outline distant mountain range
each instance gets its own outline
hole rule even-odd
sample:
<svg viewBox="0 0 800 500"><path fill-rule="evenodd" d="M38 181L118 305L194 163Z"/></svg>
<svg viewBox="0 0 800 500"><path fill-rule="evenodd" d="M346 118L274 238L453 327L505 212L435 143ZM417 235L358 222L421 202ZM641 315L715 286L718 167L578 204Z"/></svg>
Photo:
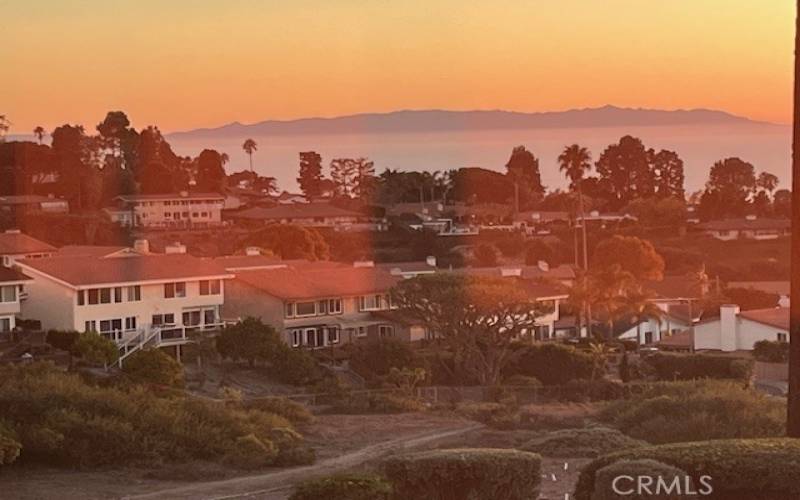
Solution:
<svg viewBox="0 0 800 500"><path fill-rule="evenodd" d="M168 134L172 138L183 139L281 135L390 133L522 129L585 128L639 126L712 125L748 125L777 126L770 123L756 121L722 111L705 109L677 110L663 110L632 108L622 108L609 105L599 108L574 109L565 111L528 113L497 110L477 111L407 110L383 113L368 113L329 118L307 118L291 120L269 120L251 124L233 123L214 128L205 128Z"/></svg>

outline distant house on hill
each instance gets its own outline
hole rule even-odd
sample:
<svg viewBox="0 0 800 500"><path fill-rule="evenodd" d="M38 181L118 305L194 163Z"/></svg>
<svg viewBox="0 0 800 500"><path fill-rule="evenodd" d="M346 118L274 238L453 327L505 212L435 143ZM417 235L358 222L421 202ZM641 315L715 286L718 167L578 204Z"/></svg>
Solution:
<svg viewBox="0 0 800 500"><path fill-rule="evenodd" d="M727 351L752 350L755 343L761 340L778 341L785 342L789 340L789 308L782 307L745 311L741 311L737 305L729 304L720 306L719 317L699 322L694 329L694 350L712 350Z"/></svg>
<svg viewBox="0 0 800 500"><path fill-rule="evenodd" d="M122 195L115 198L118 202L117 206L104 209L112 221L124 226L133 227L164 228L201 228L222 225L221 215L225 200L224 196L217 193L189 193L184 191L179 193L165 194L154 194Z"/></svg>
<svg viewBox="0 0 800 500"><path fill-rule="evenodd" d="M551 225L557 224L566 225L570 223L570 213L561 211L524 211L513 216L512 223L515 228L529 234L535 234L544 231Z"/></svg>
<svg viewBox="0 0 800 500"><path fill-rule="evenodd" d="M56 214L69 212L69 205L68 201L52 196L26 195L0 195L0 216L9 215L16 218L31 214L45 213Z"/></svg>
<svg viewBox="0 0 800 500"><path fill-rule="evenodd" d="M576 216L576 222L586 221L587 224L597 224L605 227L610 224L614 223L616 224L628 221L638 221L637 217L627 213L611 212L602 213L596 210L592 210L583 216Z"/></svg>
<svg viewBox="0 0 800 500"><path fill-rule="evenodd" d="M759 218L755 216L748 216L744 218L716 220L698 224L697 228L704 233L717 239L725 241L741 239L767 240L776 239L780 237L790 235L791 223L790 219L776 218Z"/></svg>
<svg viewBox="0 0 800 500"><path fill-rule="evenodd" d="M298 203L294 204L279 205L272 207L253 207L231 215L235 219L256 222L261 222L265 224L293 224L310 227L331 228L342 231L356 231L370 230L379 231L387 229L387 224L381 219L374 218L361 213L346 209L327 203Z"/></svg>
<svg viewBox="0 0 800 500"><path fill-rule="evenodd" d="M790 303L790 290L791 282L787 280L785 281L731 281L727 283L728 288L737 288L762 291L763 292L778 295L779 299L778 304L783 307L789 307Z"/></svg>

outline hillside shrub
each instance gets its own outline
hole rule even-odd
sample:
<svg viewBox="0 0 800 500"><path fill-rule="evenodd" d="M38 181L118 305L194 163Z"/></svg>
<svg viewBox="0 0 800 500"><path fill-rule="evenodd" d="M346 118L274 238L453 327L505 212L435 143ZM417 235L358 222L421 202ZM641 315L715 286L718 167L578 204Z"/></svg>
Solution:
<svg viewBox="0 0 800 500"><path fill-rule="evenodd" d="M53 329L47 331L45 339L47 343L56 348L73 354L75 353L75 345L80 336L79 332L72 330L51 330Z"/></svg>
<svg viewBox="0 0 800 500"><path fill-rule="evenodd" d="M175 387L184 387L184 371L182 366L177 360L158 348L140 350L130 355L123 363L122 371L133 381L139 383L145 383Z"/></svg>
<svg viewBox="0 0 800 500"><path fill-rule="evenodd" d="M14 462L19 457L21 446L15 434L0 422L0 466L4 465L8 465Z"/></svg>
<svg viewBox="0 0 800 500"><path fill-rule="evenodd" d="M417 367L418 365L415 360L415 353L409 344L396 339L381 339L354 344L348 347L350 351L350 358L349 365L351 369L366 379L370 380L389 375L392 368L400 369Z"/></svg>
<svg viewBox="0 0 800 500"><path fill-rule="evenodd" d="M687 380L703 378L724 379L749 380L753 371L753 364L752 360L731 357L702 354L686 354L658 353L646 358L647 364L651 366L657 379L662 381Z"/></svg>
<svg viewBox="0 0 800 500"><path fill-rule="evenodd" d="M733 382L717 381L696 381L654 385L642 393L612 403L602 410L600 418L632 437L646 440L652 443L663 443L706 440L711 439L771 437L784 435L786 402L749 389Z"/></svg>
<svg viewBox="0 0 800 500"><path fill-rule="evenodd" d="M390 414L405 413L423 411L426 409L425 404L420 400L405 394L391 393L358 393L346 395L334 405L330 412L344 414Z"/></svg>
<svg viewBox="0 0 800 500"><path fill-rule="evenodd" d="M762 362L781 363L788 362L789 352L789 343L776 341L762 340L755 342L752 353L755 359Z"/></svg>
<svg viewBox="0 0 800 500"><path fill-rule="evenodd" d="M296 487L289 500L390 500L392 496L392 486L386 479L378 475L352 474L341 474L307 481Z"/></svg>
<svg viewBox="0 0 800 500"><path fill-rule="evenodd" d="M73 345L73 354L81 358L82 361L89 364L105 366L110 365L116 362L119 356L119 347L112 341L96 332L90 331L79 333L77 340Z"/></svg>
<svg viewBox="0 0 800 500"><path fill-rule="evenodd" d="M703 497L712 500L740 500L747 499L770 500L787 500L800 498L800 440L782 438L778 439L737 439L694 442L635 448L601 456L585 466L581 471L574 496L578 500L593 500L598 471L609 465L622 460L632 460L651 459L677 468L697 479L703 475L712 477L713 495Z"/></svg>
<svg viewBox="0 0 800 500"><path fill-rule="evenodd" d="M269 450L271 441L275 445L275 429L292 427L284 417L262 411L232 408L224 403L181 397L160 397L150 390L138 385L127 388L92 386L77 375L61 372L49 364L35 363L29 365L0 368L0 406L5 424L22 445L19 461L30 463L44 463L72 467L131 465L156 461L185 462L196 460L243 462L231 459L241 446L249 450L249 457L258 457L259 464L267 464L272 453L259 452L251 435Z"/></svg>
<svg viewBox="0 0 800 500"><path fill-rule="evenodd" d="M592 372L592 359L590 355L571 346L553 343L539 343L539 344L519 346L516 360L505 372L506 377L521 375L537 378L543 385L561 385L576 379L590 379Z"/></svg>
<svg viewBox="0 0 800 500"><path fill-rule="evenodd" d="M258 437L253 434L250 434L236 438L234 445L223 457L224 462L235 467L243 469L257 469L271 465L274 461L278 453L277 447L270 440Z"/></svg>
<svg viewBox="0 0 800 500"><path fill-rule="evenodd" d="M681 500L686 498L685 489L690 487L692 491L697 491L694 482L686 472L675 467L650 459L641 459L637 460L622 460L615 462L600 469L595 473L594 491L590 500ZM623 475L636 478L647 477L652 478L648 490L643 490L639 494L619 495L614 492L612 483L618 477ZM672 494L666 494L667 488L674 488L670 485L677 479L679 486L676 488L685 488L679 492L675 489L671 489ZM624 484L624 489L629 490L634 483ZM657 489L659 480L663 485L661 490ZM647 491L653 492L649 495Z"/></svg>
<svg viewBox="0 0 800 500"><path fill-rule="evenodd" d="M428 451L390 458L384 464L383 468L387 477L393 484L397 498L421 500L528 500L538 498L541 476L541 457L535 454L516 450L488 449L453 449Z"/></svg>
<svg viewBox="0 0 800 500"><path fill-rule="evenodd" d="M282 342L271 352L268 358L270 365L270 374L281 382L292 385L304 385L313 383L319 380L321 376L321 372L314 358L308 351L289 347L289 346Z"/></svg>
<svg viewBox="0 0 800 500"><path fill-rule="evenodd" d="M542 387L543 384L535 377L517 374L518 375L513 375L505 379L504 384L510 386L518 387L535 388Z"/></svg>
<svg viewBox="0 0 800 500"><path fill-rule="evenodd" d="M276 414L285 418L293 424L308 424L314 421L313 414L302 404L296 402L284 397L266 397L246 401L244 405L247 409L263 411Z"/></svg>
<svg viewBox="0 0 800 500"><path fill-rule="evenodd" d="M573 380L559 387L558 391L555 395L558 400L574 402L607 401L619 399L625 396L626 392L625 385L617 381L605 379L598 379L594 380Z"/></svg>
<svg viewBox="0 0 800 500"><path fill-rule="evenodd" d="M629 448L644 446L649 443L629 437L617 430L605 427L588 427L554 431L533 439L523 445L520 449L551 457L575 458L582 457L592 458L611 452Z"/></svg>

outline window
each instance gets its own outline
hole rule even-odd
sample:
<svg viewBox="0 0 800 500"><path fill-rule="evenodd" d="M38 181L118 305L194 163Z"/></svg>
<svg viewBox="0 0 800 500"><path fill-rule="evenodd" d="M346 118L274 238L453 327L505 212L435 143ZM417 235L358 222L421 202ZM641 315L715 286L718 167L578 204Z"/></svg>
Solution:
<svg viewBox="0 0 800 500"><path fill-rule="evenodd" d="M292 347L298 347L303 344L302 343L302 330L296 329L295 330L291 330L292 343Z"/></svg>
<svg viewBox="0 0 800 500"><path fill-rule="evenodd" d="M99 293L98 289L89 289L88 292L88 303L91 305L98 304L99 302Z"/></svg>
<svg viewBox="0 0 800 500"><path fill-rule="evenodd" d="M122 330L122 319L113 319L111 320L102 320L99 322L100 328L100 332L103 333L113 332Z"/></svg>
<svg viewBox="0 0 800 500"><path fill-rule="evenodd" d="M337 327L329 327L328 330L328 343L331 344L335 344L339 343L340 339L340 335L339 328Z"/></svg>
<svg viewBox="0 0 800 500"><path fill-rule="evenodd" d="M80 307L81 306L85 305L85 291L83 290L79 290L77 294L77 303Z"/></svg>
<svg viewBox="0 0 800 500"><path fill-rule="evenodd" d="M156 326L167 325L175 325L174 314L170 313L165 314L158 314L152 316L152 324Z"/></svg>
<svg viewBox="0 0 800 500"><path fill-rule="evenodd" d="M311 316L316 314L316 302L299 302L295 304L295 315L298 317L307 316Z"/></svg>
<svg viewBox="0 0 800 500"><path fill-rule="evenodd" d="M357 330L357 337L366 337L367 335L367 328L364 326L359 326Z"/></svg>
<svg viewBox="0 0 800 500"><path fill-rule="evenodd" d="M100 303L102 304L106 304L111 303L111 289L109 288L101 288L100 290L99 288L100 299Z"/></svg>
<svg viewBox="0 0 800 500"><path fill-rule="evenodd" d="M363 296L359 297L359 307L361 311L365 311L378 310L382 309L383 299L382 295L371 295L367 296Z"/></svg>
<svg viewBox="0 0 800 500"><path fill-rule="evenodd" d="M788 338L786 333L777 333L777 340L780 342L787 342Z"/></svg>
<svg viewBox="0 0 800 500"><path fill-rule="evenodd" d="M305 344L311 347L317 347L317 328L309 328L305 330L306 340Z"/></svg>
<svg viewBox="0 0 800 500"><path fill-rule="evenodd" d="M165 298L181 298L186 296L186 290L184 282L178 282L174 283L164 283L164 294Z"/></svg>
<svg viewBox="0 0 800 500"><path fill-rule="evenodd" d="M216 315L216 311L213 309L205 309L203 312L203 324L207 325L217 324Z"/></svg>
<svg viewBox="0 0 800 500"><path fill-rule="evenodd" d="M122 288L120 287L116 287L112 290L114 290L114 303L118 303L122 302Z"/></svg>
<svg viewBox="0 0 800 500"><path fill-rule="evenodd" d="M378 329L379 335L382 338L393 337L394 335L394 327L390 325L379 325Z"/></svg>
<svg viewBox="0 0 800 500"><path fill-rule="evenodd" d="M183 312L182 317L183 324L187 326L196 326L200 324L201 320L201 310L195 310L193 311L187 311Z"/></svg>
<svg viewBox="0 0 800 500"><path fill-rule="evenodd" d="M221 290L220 280L201 280L199 283L200 295L216 295L220 294Z"/></svg>
<svg viewBox="0 0 800 500"><path fill-rule="evenodd" d="M129 331L131 330L135 330L137 327L137 321L136 317L128 317L126 318L125 319L125 329Z"/></svg>
<svg viewBox="0 0 800 500"><path fill-rule="evenodd" d="M141 285L135 285L127 287L127 301L141 301Z"/></svg>
<svg viewBox="0 0 800 500"><path fill-rule="evenodd" d="M10 318L0 318L0 332L9 332L11 329L11 322Z"/></svg>
<svg viewBox="0 0 800 500"><path fill-rule="evenodd" d="M342 314L342 299L328 299L328 314Z"/></svg>
<svg viewBox="0 0 800 500"><path fill-rule="evenodd" d="M323 315L327 314L327 302L326 300L322 300L318 302L317 309L317 314L319 315Z"/></svg>
<svg viewBox="0 0 800 500"><path fill-rule="evenodd" d="M96 332L97 330L97 322L95 321L85 321L83 325L83 331L86 332Z"/></svg>
<svg viewBox="0 0 800 500"><path fill-rule="evenodd" d="M286 318L290 318L294 317L294 303L288 301L285 305L285 316Z"/></svg>
<svg viewBox="0 0 800 500"><path fill-rule="evenodd" d="M6 286L0 287L0 302L15 302L17 299L16 286L10 285L12 286Z"/></svg>

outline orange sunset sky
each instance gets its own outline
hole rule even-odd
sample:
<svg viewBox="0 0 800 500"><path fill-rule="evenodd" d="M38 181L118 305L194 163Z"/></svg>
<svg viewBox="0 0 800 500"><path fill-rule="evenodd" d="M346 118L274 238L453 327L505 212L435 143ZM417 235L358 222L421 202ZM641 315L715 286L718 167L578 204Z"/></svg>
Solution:
<svg viewBox="0 0 800 500"><path fill-rule="evenodd" d="M168 131L241 122L423 108L540 111L607 105L661 108L716 108L762 120L785 122L790 120L794 5L793 0L414 0L396 1L368 0L171 0L36 0L0 0L0 20L3 42L0 51L0 109L13 123L11 133L29 133L36 124L50 129L67 121L92 127L112 108L126 111L137 128L153 123Z"/></svg>

